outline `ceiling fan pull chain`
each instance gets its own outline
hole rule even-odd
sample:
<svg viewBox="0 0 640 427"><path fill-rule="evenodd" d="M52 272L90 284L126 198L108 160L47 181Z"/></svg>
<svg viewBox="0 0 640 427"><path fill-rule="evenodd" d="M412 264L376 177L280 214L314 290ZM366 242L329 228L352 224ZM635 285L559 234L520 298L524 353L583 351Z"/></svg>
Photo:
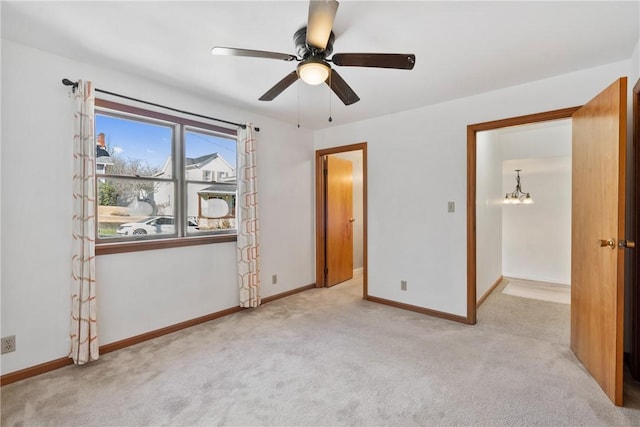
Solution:
<svg viewBox="0 0 640 427"><path fill-rule="evenodd" d="M298 79L297 84L297 127L300 128L300 82Z"/></svg>
<svg viewBox="0 0 640 427"><path fill-rule="evenodd" d="M328 90L329 96L329 115L328 122L332 122L333 118L332 120L331 100L331 91L332 85L331 87L332 82L332 78L333 70L330 70L329 77L329 92Z"/></svg>

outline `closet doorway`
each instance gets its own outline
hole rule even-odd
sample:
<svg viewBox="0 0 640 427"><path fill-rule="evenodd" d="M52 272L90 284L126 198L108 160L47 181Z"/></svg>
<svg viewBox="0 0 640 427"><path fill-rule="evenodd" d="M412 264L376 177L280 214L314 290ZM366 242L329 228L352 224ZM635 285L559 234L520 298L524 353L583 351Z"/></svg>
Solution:
<svg viewBox="0 0 640 427"><path fill-rule="evenodd" d="M330 148L316 151L316 287L329 287L348 280L354 275L362 274L363 298L367 299L367 143L359 143L350 145Z"/></svg>

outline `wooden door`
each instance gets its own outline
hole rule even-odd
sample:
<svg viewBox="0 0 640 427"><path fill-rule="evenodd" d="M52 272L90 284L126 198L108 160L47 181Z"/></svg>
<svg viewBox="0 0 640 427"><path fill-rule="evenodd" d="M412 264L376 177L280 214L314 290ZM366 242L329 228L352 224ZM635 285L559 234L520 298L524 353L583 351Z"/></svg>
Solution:
<svg viewBox="0 0 640 427"><path fill-rule="evenodd" d="M573 114L572 145L572 203L571 308L571 349L616 405L623 405L623 326L624 304L624 252L617 247L618 239L624 239L625 205L626 105L626 79L622 77Z"/></svg>
<svg viewBox="0 0 640 427"><path fill-rule="evenodd" d="M351 161L332 156L326 156L326 218L325 222L326 226L326 257L325 285L329 287L347 280L353 278L353 166Z"/></svg>

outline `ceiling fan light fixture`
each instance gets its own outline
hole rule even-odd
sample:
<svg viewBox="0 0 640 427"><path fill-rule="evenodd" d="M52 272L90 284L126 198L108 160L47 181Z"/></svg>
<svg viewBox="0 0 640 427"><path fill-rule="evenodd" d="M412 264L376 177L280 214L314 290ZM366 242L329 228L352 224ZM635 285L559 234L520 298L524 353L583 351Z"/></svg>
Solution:
<svg viewBox="0 0 640 427"><path fill-rule="evenodd" d="M297 70L298 76L306 83L310 85L318 85L325 82L329 76L330 68L325 62L317 58L310 58L298 64Z"/></svg>

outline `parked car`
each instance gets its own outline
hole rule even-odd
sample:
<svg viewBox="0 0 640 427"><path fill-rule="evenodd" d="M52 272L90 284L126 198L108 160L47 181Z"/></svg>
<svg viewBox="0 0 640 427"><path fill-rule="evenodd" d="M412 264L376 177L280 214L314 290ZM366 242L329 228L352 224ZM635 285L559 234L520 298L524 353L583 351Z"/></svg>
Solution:
<svg viewBox="0 0 640 427"><path fill-rule="evenodd" d="M154 216L135 222L121 224L116 232L120 236L138 235L157 234L171 234L175 233L174 217L170 216ZM189 218L188 223L189 230L197 230L197 223Z"/></svg>

